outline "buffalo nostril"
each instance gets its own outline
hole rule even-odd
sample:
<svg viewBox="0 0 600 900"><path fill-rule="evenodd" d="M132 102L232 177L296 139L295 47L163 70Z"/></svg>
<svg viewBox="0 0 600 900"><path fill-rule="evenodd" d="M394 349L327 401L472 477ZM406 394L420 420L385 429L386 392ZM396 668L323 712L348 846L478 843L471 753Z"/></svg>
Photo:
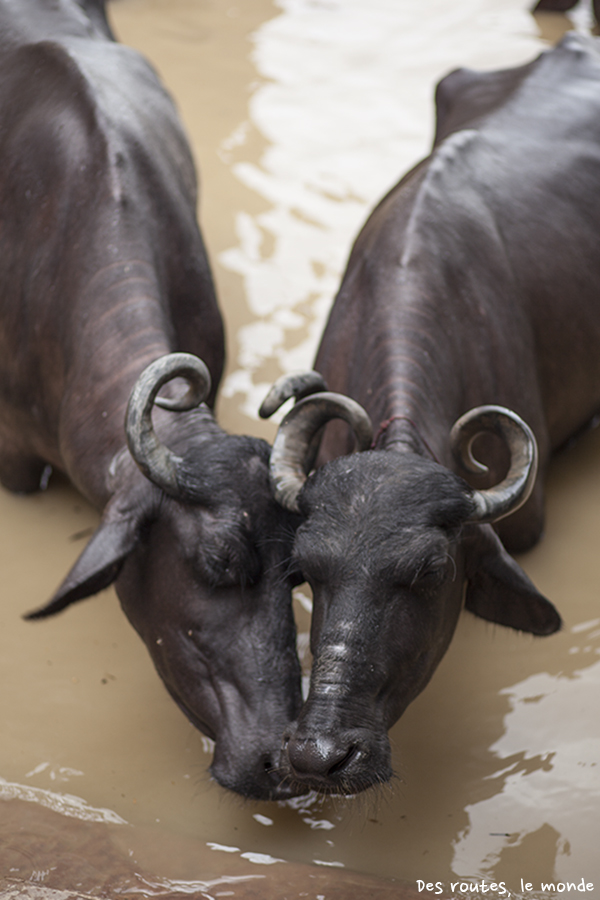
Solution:
<svg viewBox="0 0 600 900"><path fill-rule="evenodd" d="M332 776L340 772L345 768L346 768L353 758L358 754L359 750L358 745L351 745L346 754L340 760L335 762L330 768L327 774L328 776Z"/></svg>
<svg viewBox="0 0 600 900"><path fill-rule="evenodd" d="M347 745L346 743L338 744L333 739L325 738L293 738L288 742L287 752L289 761L293 771L299 777L326 778L339 774L347 767L357 754L359 749L356 744Z"/></svg>

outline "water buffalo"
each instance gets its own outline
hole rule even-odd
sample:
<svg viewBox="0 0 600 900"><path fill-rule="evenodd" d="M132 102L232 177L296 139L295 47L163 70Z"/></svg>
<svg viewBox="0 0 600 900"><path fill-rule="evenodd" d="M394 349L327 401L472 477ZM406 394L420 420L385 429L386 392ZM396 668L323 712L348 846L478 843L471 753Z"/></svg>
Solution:
<svg viewBox="0 0 600 900"><path fill-rule="evenodd" d="M285 733L287 765L291 780L317 790L353 793L391 777L388 730L427 683L449 644L462 605L485 619L538 635L550 635L561 627L559 615L506 552L532 547L543 529L543 480L550 454L588 423L600 407L600 256L596 247L600 225L600 47L594 39L573 35L529 64L511 70L483 73L459 70L446 77L437 88L437 131L433 150L377 206L357 239L314 364L324 379L285 416L273 446L272 479L279 502L304 516L295 539L294 559L315 592L311 639L314 659L310 692L297 723ZM307 390L292 380L282 382L262 413L269 414L286 396ZM326 426L316 470L307 476L318 431L332 418L346 419ZM360 452L351 455L354 430Z"/></svg>
<svg viewBox="0 0 600 900"><path fill-rule="evenodd" d="M146 644L168 690L192 723L217 742L211 771L220 784L253 798L278 798L289 794L278 770L281 731L298 715L301 699L288 561L295 517L274 502L268 482L269 445L259 439L225 434L210 411L223 364L223 331L206 254L196 221L196 179L189 148L172 102L150 65L132 50L113 41L101 0L0 0L0 480L10 491L29 492L43 486L49 466L62 470L103 515L99 527L50 603L29 618L45 617L114 583L124 611ZM190 381L193 398L180 400L182 381L166 386L151 419L157 390L178 375ZM131 453L125 445L124 419L129 396L128 436Z"/></svg>

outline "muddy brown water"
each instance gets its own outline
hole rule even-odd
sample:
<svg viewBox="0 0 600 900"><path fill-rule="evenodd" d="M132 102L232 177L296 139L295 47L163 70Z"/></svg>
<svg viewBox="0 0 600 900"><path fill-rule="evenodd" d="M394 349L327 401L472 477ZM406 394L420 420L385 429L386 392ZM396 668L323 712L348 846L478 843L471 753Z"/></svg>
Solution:
<svg viewBox="0 0 600 900"><path fill-rule="evenodd" d="M585 896L600 896L600 716L600 610L597 561L600 551L600 432L594 431L558 457L549 476L547 533L542 544L519 561L565 616L564 631L546 640L521 636L464 614L449 652L430 685L391 732L397 779L381 793L346 800L306 798L277 804L243 802L209 781L210 742L195 731L171 701L111 590L49 621L26 624L19 616L48 598L84 545L98 517L60 477L41 495L20 498L0 491L0 896L65 900L69 896L140 894L282 898L424 897L418 883L442 883L442 894L482 894L481 882L501 884L513 895L538 896L542 882L594 884ZM151 58L177 99L202 174L201 218L228 327L229 362L219 404L220 421L230 430L273 437L273 425L257 421L254 412L269 382L283 371L309 366L353 236L375 201L427 150L433 129L432 92L436 79L458 65L492 69L526 61L571 27L589 31L591 21L585 3L571 19L551 14L535 19L515 0L182 0L116 0L110 12L118 36ZM306 646L308 595L302 588L297 601L301 649Z"/></svg>

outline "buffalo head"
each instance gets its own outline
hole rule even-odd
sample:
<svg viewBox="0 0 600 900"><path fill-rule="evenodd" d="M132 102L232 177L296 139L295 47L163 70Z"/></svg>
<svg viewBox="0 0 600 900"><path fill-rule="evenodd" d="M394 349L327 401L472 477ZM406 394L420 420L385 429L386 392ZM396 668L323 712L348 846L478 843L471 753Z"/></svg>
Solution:
<svg viewBox="0 0 600 900"><path fill-rule="evenodd" d="M495 430L509 446L511 461L505 480L489 490L475 490L456 473L427 457L404 449L371 450L371 424L365 411L348 397L322 392L299 401L282 422L273 447L270 478L280 503L304 517L295 537L294 563L312 587L314 599L311 639L313 663L309 696L297 721L284 734L285 761L292 784L326 792L355 793L392 776L388 730L429 681L450 642L462 605L486 619L536 634L549 634L560 627L559 615L507 553L489 524L511 513L526 501L535 479L537 460L536 440L528 427L516 414L498 407L482 407L465 414L456 424L449 439L465 468L480 468L469 449L476 435L485 430ZM353 426L361 452L336 458L310 474L307 460L314 452L314 437L330 418L343 418Z"/></svg>
<svg viewBox="0 0 600 900"><path fill-rule="evenodd" d="M296 653L289 562L297 517L274 502L269 485L270 446L262 440L225 434L217 425L209 409L202 403L211 383L204 363L187 354L171 354L156 361L141 375L131 395L126 425L128 444L113 460L110 473L111 495L99 527L50 603L28 617L41 618L114 584L125 613L146 644L166 688L192 723L216 742L211 772L219 783L250 798L275 799L291 795L280 768L281 734L301 710L300 671ZM192 385L184 398L159 396L159 389L178 376ZM158 436L151 417L155 405L178 413L159 412Z"/></svg>

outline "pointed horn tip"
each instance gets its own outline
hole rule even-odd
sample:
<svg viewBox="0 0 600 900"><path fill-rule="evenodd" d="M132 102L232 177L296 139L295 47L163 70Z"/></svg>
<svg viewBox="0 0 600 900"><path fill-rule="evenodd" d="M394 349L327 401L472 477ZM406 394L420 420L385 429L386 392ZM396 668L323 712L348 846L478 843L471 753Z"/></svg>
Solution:
<svg viewBox="0 0 600 900"><path fill-rule="evenodd" d="M273 389L271 389L260 405L258 412L259 417L263 419L268 419L273 415L282 404L278 402L278 398L273 396Z"/></svg>
<svg viewBox="0 0 600 900"><path fill-rule="evenodd" d="M297 401L316 393L327 391L327 385L322 375L313 370L300 373L286 374L277 379L268 392L259 409L259 417L266 419L272 415L289 399L293 398Z"/></svg>
<svg viewBox="0 0 600 900"><path fill-rule="evenodd" d="M35 621L43 619L48 617L53 614L51 610L44 606L27 612L22 614L21 618L25 621Z"/></svg>

